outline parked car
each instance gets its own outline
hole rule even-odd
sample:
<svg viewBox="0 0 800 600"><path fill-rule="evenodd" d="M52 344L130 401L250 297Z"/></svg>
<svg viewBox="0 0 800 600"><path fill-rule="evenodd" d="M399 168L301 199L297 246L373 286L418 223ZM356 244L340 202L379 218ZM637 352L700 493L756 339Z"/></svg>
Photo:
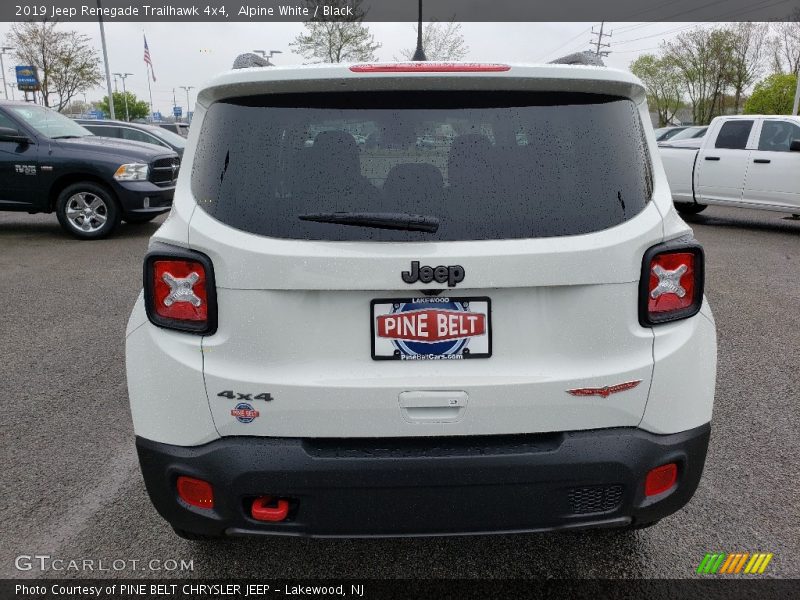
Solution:
<svg viewBox="0 0 800 600"><path fill-rule="evenodd" d="M660 128L654 130L655 136L656 141L660 142L669 140L669 139L688 128L690 126L669 126Z"/></svg>
<svg viewBox="0 0 800 600"><path fill-rule="evenodd" d="M676 208L684 214L697 214L711 204L779 211L800 215L800 117L746 115L719 117L713 120L699 147L676 144L660 146L660 152Z"/></svg>
<svg viewBox="0 0 800 600"><path fill-rule="evenodd" d="M716 373L715 324L704 294L704 251L674 210L652 131L643 85L628 72L573 65L541 66L426 62L250 69L220 75L199 93L189 160L170 219L154 234L144 265L144 290L136 301L126 331L127 380L140 464L151 501L179 535L189 538L228 535L390 536L649 526L688 503L700 480L708 444ZM447 144L419 148L416 132L452 124L457 132ZM388 132L377 145L359 145L350 131ZM306 147L307 132L317 130L312 147Z"/></svg>
<svg viewBox="0 0 800 600"><path fill-rule="evenodd" d="M160 123L158 126L166 130L179 135L185 138L188 136L189 129L190 125L188 123L176 122L170 123Z"/></svg>
<svg viewBox="0 0 800 600"><path fill-rule="evenodd" d="M110 235L121 220L131 223L144 223L170 209L181 159L171 150L149 144L97 137L79 124L51 109L24 102L0 101L0 210L23 211L31 213L55 212L62 227L71 234L82 239L96 239Z"/></svg>
<svg viewBox="0 0 800 600"><path fill-rule="evenodd" d="M76 119L78 123L96 135L101 136L148 143L168 148L182 157L186 144L186 139L175 133L157 126L121 121L106 120Z"/></svg>
<svg viewBox="0 0 800 600"><path fill-rule="evenodd" d="M686 128L672 136L666 140L662 140L661 143L667 142L670 143L674 143L685 140L701 138L705 135L708 129L708 126L692 126Z"/></svg>

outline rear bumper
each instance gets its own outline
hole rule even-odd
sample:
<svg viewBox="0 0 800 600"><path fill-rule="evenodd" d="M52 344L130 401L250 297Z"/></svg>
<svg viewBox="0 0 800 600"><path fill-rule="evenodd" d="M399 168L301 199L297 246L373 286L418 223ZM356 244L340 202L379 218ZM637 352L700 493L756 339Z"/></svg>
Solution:
<svg viewBox="0 0 800 600"><path fill-rule="evenodd" d="M654 521L675 512L687 503L697 488L702 473L711 427L707 425L672 435L655 435L633 427L552 434L415 439L313 440L281 438L228 437L197 447L172 446L136 438L140 462L149 495L158 512L176 528L199 534L224 535L260 534L352 537L499 533L626 525ZM176 480L182 474L211 482L214 489L214 509L202 509L187 505L177 497ZM286 521L275 523L260 522L249 516L253 498L264 495L289 498L291 510ZM644 497L644 478L650 469L671 462L678 463L678 482L672 489L651 498Z"/></svg>
<svg viewBox="0 0 800 600"><path fill-rule="evenodd" d="M175 187L160 187L149 181L132 181L130 182L115 182L114 189L123 209L123 216L132 214L136 215L157 214L170 210L174 195Z"/></svg>

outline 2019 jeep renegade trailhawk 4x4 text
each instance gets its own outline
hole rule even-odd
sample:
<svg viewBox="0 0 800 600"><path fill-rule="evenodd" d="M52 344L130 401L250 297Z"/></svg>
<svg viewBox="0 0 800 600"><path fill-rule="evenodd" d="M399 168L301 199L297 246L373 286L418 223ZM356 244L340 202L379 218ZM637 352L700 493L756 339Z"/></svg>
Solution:
<svg viewBox="0 0 800 600"><path fill-rule="evenodd" d="M358 536L529 531L601 526L644 527L683 507L699 484L709 438L716 364L715 323L703 295L704 253L674 209L658 154L641 84L631 74L596 67L418 63L237 70L221 76L200 92L171 215L154 236L144 266L144 287L126 329L128 383L139 456L148 492L159 513L184 537L259 534Z"/></svg>

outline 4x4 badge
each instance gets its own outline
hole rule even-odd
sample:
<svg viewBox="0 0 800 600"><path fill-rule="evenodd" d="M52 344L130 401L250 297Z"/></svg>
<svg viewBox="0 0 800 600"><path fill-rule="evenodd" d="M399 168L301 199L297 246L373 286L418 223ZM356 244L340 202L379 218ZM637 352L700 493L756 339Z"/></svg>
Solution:
<svg viewBox="0 0 800 600"><path fill-rule="evenodd" d="M420 261L412 261L410 270L401 272L401 276L404 282L411 284L419 281L423 283L429 283L435 280L438 284L447 282L449 288L455 287L458 283L463 281L465 276L465 269L459 265L454 265L446 266L442 265L435 267L426 266L420 267Z"/></svg>

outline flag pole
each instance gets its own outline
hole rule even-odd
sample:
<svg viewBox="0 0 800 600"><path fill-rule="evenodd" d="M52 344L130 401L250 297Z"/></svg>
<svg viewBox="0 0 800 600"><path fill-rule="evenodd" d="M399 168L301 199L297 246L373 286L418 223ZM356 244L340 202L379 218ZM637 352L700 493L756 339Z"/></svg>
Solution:
<svg viewBox="0 0 800 600"><path fill-rule="evenodd" d="M153 115L154 113L153 108L153 104L152 93L151 88L150 77L147 77L148 84L148 88L150 104L150 110L149 121L153 122Z"/></svg>
<svg viewBox="0 0 800 600"><path fill-rule="evenodd" d="M143 36L145 47L145 63L149 68L149 72L146 77L148 83L148 87L150 111L148 120L151 122L153 121L153 113L154 115L152 94L150 78L152 76L153 80L155 80L151 57L149 55L149 48L146 39L146 34L143 28Z"/></svg>

